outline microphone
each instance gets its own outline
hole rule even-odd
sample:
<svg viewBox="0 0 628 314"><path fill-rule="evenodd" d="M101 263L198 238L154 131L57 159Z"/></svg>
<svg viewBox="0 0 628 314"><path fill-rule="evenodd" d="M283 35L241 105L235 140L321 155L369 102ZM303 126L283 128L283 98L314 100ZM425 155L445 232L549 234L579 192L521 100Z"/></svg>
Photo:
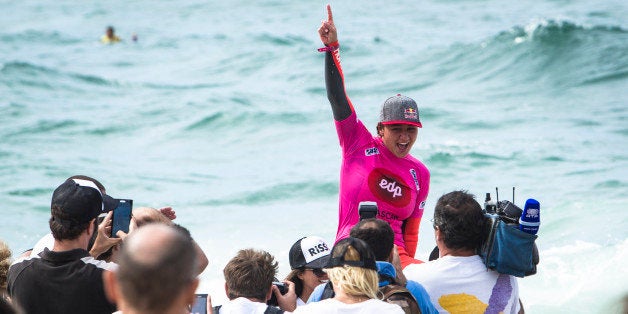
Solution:
<svg viewBox="0 0 628 314"><path fill-rule="evenodd" d="M536 234L538 231L540 223L540 204L537 200L533 199L528 199L525 204L524 209L519 220L519 229L530 234Z"/></svg>

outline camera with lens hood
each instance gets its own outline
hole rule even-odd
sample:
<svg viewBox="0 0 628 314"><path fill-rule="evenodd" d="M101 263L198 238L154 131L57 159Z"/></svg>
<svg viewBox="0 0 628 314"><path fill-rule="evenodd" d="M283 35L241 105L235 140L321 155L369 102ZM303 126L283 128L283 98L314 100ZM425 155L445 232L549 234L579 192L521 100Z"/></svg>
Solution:
<svg viewBox="0 0 628 314"><path fill-rule="evenodd" d="M486 239L480 249L479 254L487 267L501 273L521 277L536 274L536 266L539 262L538 250L535 243L539 224L539 202L533 199L527 199L524 210L514 204L514 187L513 191L513 201L503 200L498 200L498 191L496 187L497 202L491 199L490 193L486 193L486 197L483 211L487 219Z"/></svg>

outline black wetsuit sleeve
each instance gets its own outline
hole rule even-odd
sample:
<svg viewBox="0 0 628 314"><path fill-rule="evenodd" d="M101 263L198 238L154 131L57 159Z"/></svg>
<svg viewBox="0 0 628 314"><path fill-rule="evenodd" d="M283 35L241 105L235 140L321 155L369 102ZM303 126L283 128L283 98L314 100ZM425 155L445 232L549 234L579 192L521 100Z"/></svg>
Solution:
<svg viewBox="0 0 628 314"><path fill-rule="evenodd" d="M334 118L337 121L341 121L349 117L353 113L353 108L344 88L344 80L342 70L340 66L338 49L326 52L325 63L325 77L328 100L330 101Z"/></svg>

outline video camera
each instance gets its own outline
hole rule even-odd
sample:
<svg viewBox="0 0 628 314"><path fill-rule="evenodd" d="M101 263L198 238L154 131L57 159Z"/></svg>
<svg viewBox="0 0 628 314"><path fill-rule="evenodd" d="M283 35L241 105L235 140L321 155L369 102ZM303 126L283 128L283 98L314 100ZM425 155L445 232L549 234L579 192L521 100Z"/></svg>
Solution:
<svg viewBox="0 0 628 314"><path fill-rule="evenodd" d="M511 202L507 200L502 200L492 204L490 197L490 193L486 193L486 197L485 204L484 213L490 215L496 215L507 223L510 224L518 224L519 219L523 211L523 210Z"/></svg>
<svg viewBox="0 0 628 314"><path fill-rule="evenodd" d="M533 199L528 199L525 204L524 210L514 204L514 196L515 190L513 186L513 202L498 199L498 189L496 188L497 202L491 199L490 193L486 193L486 197L483 211L489 222L487 226L487 237L480 250L479 254L487 267L501 273L522 277L536 274L536 266L539 262L538 250L535 243L540 222L539 217L540 203Z"/></svg>

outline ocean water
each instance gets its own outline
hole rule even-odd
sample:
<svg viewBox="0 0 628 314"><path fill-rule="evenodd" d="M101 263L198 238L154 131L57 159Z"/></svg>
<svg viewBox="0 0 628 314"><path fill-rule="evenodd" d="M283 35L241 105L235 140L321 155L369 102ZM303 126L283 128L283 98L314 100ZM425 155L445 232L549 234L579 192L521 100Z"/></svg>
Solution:
<svg viewBox="0 0 628 314"><path fill-rule="evenodd" d="M333 241L336 228L340 152L324 87L322 54L315 51L320 45L316 30L326 15L323 1L137 1L101 2L51 1L0 1L0 94L0 236L17 254L31 247L47 230L51 192L69 175L84 174L98 178L114 197L134 199L135 206L174 206L179 223L189 228L210 259L199 290L211 293L217 304L224 300L222 268L238 249L252 247L270 251L280 263L279 278L289 273L288 250L295 240L312 233ZM399 1L331 1L339 33L347 89L362 120L374 129L382 100L399 92L418 100L423 127L412 151L432 171L432 183L420 232L418 255L425 260L435 243L429 223L437 197L455 189L465 189L479 196L500 189L500 198L510 198L514 186L519 207L529 198L540 200L542 223L537 241L541 259L536 275L519 280L521 298L528 313L620 313L621 298L628 293L628 237L628 3L618 0L594 1L542 0L534 3L502 1ZM115 45L101 45L98 40L107 25L113 25L124 41ZM133 32L140 40L131 42Z"/></svg>

